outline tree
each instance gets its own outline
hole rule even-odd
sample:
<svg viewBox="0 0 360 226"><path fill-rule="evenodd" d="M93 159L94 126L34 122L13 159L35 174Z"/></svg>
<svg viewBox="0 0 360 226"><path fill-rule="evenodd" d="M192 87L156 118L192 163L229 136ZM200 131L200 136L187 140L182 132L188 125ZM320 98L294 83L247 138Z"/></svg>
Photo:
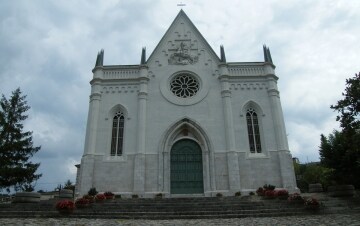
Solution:
<svg viewBox="0 0 360 226"><path fill-rule="evenodd" d="M75 189L75 184L74 186L70 179L69 179L65 182L64 187L64 189L69 189L74 191Z"/></svg>
<svg viewBox="0 0 360 226"><path fill-rule="evenodd" d="M353 184L357 187L360 187L360 123L359 119L360 105L360 73L351 78L346 79L346 85L345 92L342 93L343 99L338 101L336 105L331 105L330 108L340 112L336 119L339 123L340 121L341 131L335 131L327 137L323 135L321 135L320 155L321 163L325 166L333 169L332 179L341 184L346 183Z"/></svg>
<svg viewBox="0 0 360 226"><path fill-rule="evenodd" d="M355 77L346 79L346 85L345 92L341 94L345 98L338 101L336 105L331 105L331 109L337 110L340 114L335 120L340 121L340 125L343 129L347 133L353 130L352 132L359 132L360 126L359 114L360 112L360 72L357 74L355 74Z"/></svg>
<svg viewBox="0 0 360 226"><path fill-rule="evenodd" d="M33 147L32 132L28 131L24 131L23 121L29 117L24 113L31 108L27 105L26 96L21 93L20 88L18 88L12 92L12 96L8 99L3 95L0 101L0 190L6 189L10 193L10 188L14 188L15 191L29 189L32 185L30 184L40 178L41 174L36 174L36 171L41 163L33 163L29 160L35 153L39 151L41 147Z"/></svg>
<svg viewBox="0 0 360 226"><path fill-rule="evenodd" d="M314 162L302 164L300 163L294 162L294 166L295 172L297 179L297 185L303 193L308 191L309 184L321 183L325 189L329 184L330 186L330 178L329 178L332 172L332 170L325 167L319 164Z"/></svg>
<svg viewBox="0 0 360 226"><path fill-rule="evenodd" d="M360 185L360 180L359 175L360 171L359 162L359 150L352 148L353 144L349 143L349 139L344 132L334 130L332 134L327 137L322 134L321 137L320 151L320 156L321 164L326 167L332 169L330 179L338 184L353 184L358 188Z"/></svg>

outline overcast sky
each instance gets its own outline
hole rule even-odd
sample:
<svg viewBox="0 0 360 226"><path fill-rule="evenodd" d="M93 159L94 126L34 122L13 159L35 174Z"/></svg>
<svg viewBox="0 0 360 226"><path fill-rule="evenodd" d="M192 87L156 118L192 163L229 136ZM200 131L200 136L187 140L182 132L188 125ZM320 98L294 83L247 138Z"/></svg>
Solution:
<svg viewBox="0 0 360 226"><path fill-rule="evenodd" d="M8 97L18 86L27 96L28 103L31 107L25 129L33 131L34 143L43 147L32 160L41 163L39 170L43 175L37 184L36 189L51 190L68 179L75 181L75 164L79 163L83 152L91 78L97 52L103 48L105 52L104 64L138 64L140 60L141 48L146 45L149 56L180 10L177 4L181 1L171 0L154 1L148 0L75 0L69 1L49 0L45 1L39 0L0 0L0 92ZM290 148L293 156L299 158L301 162L319 161L318 147L321 133L328 134L339 125L335 120L336 114L328 107L341 98L341 94L345 87L345 80L360 71L359 57L360 51L360 1L356 0L337 1L327 0L257 0L247 1L187 0L183 9L214 50L219 54L219 45L224 44L227 62L240 62L263 61L262 44L269 46L279 79L279 86Z"/></svg>

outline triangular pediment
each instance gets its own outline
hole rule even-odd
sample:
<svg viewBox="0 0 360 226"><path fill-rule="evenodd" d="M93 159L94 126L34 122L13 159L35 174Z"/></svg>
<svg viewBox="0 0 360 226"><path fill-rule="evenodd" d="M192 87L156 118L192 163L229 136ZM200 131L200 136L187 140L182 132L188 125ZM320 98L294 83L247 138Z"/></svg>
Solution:
<svg viewBox="0 0 360 226"><path fill-rule="evenodd" d="M220 62L220 59L208 43L195 26L188 17L182 9L180 11L148 59L147 63L150 64L156 63L164 65L186 65L205 64L211 61L218 63Z"/></svg>

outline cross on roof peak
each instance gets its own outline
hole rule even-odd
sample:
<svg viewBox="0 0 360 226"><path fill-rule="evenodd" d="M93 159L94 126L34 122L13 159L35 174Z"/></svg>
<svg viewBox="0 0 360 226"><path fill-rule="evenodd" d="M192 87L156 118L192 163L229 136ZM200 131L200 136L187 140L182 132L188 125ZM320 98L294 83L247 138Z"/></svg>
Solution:
<svg viewBox="0 0 360 226"><path fill-rule="evenodd" d="M181 2L176 5L179 6L182 8L184 6L186 6L186 4L185 4Z"/></svg>

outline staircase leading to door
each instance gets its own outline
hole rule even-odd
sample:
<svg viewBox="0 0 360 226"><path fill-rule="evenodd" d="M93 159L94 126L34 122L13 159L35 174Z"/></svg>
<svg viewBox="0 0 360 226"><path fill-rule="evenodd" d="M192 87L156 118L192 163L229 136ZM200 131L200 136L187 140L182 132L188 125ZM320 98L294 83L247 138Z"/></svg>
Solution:
<svg viewBox="0 0 360 226"><path fill-rule="evenodd" d="M265 200L237 197L221 197L223 198L209 197L196 198L146 199L118 199L109 201L102 203L96 203L84 209L75 209L71 215L65 217L80 218L108 218L131 219L194 219L217 218L232 218L255 217L289 216L298 215L310 214L314 213L306 211L303 205L291 205L285 200ZM0 218L49 217L63 217L55 209L55 201L42 201L37 204L0 204ZM325 213L327 209L323 207L319 213ZM348 208L343 207L347 210L348 212Z"/></svg>

